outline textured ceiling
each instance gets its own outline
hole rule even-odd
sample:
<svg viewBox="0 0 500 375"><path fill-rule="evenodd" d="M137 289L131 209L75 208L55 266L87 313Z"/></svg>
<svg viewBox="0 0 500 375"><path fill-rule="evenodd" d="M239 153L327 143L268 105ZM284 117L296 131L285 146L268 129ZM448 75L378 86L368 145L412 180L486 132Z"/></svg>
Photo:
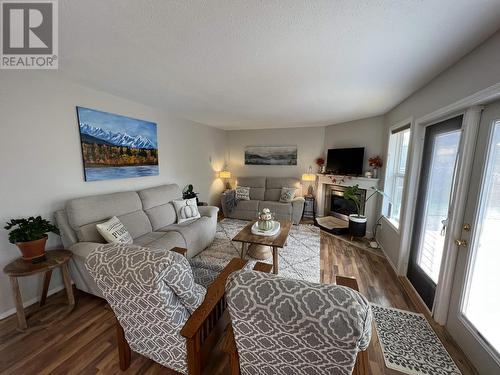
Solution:
<svg viewBox="0 0 500 375"><path fill-rule="evenodd" d="M160 0L60 0L60 69L64 74L96 88L172 112L178 116L225 129L284 127L330 124L383 114L494 33L500 24L500 0L300 0L263 1L251 0L172 1Z"/></svg>

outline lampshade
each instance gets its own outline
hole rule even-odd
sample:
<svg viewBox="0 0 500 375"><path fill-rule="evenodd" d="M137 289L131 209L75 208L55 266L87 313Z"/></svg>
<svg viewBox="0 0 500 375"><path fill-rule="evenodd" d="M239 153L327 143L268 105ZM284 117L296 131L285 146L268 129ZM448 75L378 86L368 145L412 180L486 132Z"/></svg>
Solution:
<svg viewBox="0 0 500 375"><path fill-rule="evenodd" d="M222 178L226 179L231 178L231 172L229 171L220 171L219 173L219 177Z"/></svg>
<svg viewBox="0 0 500 375"><path fill-rule="evenodd" d="M316 177L316 175L312 173L306 173L302 175L302 180L305 181L315 181Z"/></svg>

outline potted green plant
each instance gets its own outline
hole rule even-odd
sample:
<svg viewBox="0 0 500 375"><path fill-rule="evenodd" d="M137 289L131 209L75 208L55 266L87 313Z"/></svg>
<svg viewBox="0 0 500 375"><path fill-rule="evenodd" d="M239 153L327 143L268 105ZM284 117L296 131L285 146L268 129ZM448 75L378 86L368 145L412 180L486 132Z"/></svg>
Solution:
<svg viewBox="0 0 500 375"><path fill-rule="evenodd" d="M356 209L356 213L349 215L349 232L351 236L359 237L363 237L366 235L366 231L367 217L361 214L361 202L359 185L356 185L351 186L347 187L344 192L344 198L351 201L355 204ZM380 190L374 187L372 187L373 192L365 199L364 203L366 204L370 198L377 194L384 195L383 191Z"/></svg>
<svg viewBox="0 0 500 375"><path fill-rule="evenodd" d="M51 232L59 235L59 231L57 227L51 224L48 220L44 219L40 216L27 218L14 219L6 223L5 229L10 230L9 235L9 241L12 243L17 245L21 252L23 260L36 262L42 260L45 256L45 245L48 237L47 234Z"/></svg>
<svg viewBox="0 0 500 375"><path fill-rule="evenodd" d="M188 184L184 189L182 193L183 193L183 199L187 199L196 198L197 203L197 205L199 200L198 197L198 193L194 192L194 188L192 184Z"/></svg>

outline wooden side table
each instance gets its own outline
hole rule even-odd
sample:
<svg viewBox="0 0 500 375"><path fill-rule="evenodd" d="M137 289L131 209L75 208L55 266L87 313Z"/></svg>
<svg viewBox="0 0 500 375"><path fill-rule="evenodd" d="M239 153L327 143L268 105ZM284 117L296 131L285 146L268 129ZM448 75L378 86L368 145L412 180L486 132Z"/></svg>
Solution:
<svg viewBox="0 0 500 375"><path fill-rule="evenodd" d="M315 197L313 196L304 196L305 201L303 215L304 218L312 218L314 221L316 217L315 204Z"/></svg>
<svg viewBox="0 0 500 375"><path fill-rule="evenodd" d="M68 300L69 312L74 308L75 302L68 266L68 263L73 253L67 250L50 250L46 252L46 258L43 262L37 263L31 263L19 258L8 264L4 267L3 271L8 275L10 280L13 298L15 302L17 314L18 326L18 330L25 331L28 327L24 310L23 303L19 287L18 278L37 274L44 273L43 287L39 305L41 306L45 305L48 290L52 273L55 268L60 268L66 291Z"/></svg>

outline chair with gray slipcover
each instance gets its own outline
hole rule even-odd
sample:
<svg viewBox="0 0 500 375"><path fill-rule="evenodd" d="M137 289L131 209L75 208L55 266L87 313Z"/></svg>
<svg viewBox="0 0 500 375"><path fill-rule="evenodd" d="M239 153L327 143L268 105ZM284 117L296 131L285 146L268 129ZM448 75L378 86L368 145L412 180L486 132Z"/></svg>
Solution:
<svg viewBox="0 0 500 375"><path fill-rule="evenodd" d="M309 282L283 278L275 275L243 270L231 274L226 283L226 297L236 344L237 352L233 357L239 359L239 373L246 375L275 375L302 374L349 375L353 373L359 352L367 349L371 336L371 312L369 304L363 296L354 290L344 286L317 284ZM232 368L238 368L234 363Z"/></svg>
<svg viewBox="0 0 500 375"><path fill-rule="evenodd" d="M226 305L224 294L225 281L229 274L244 267L249 267L254 264L241 259L234 259L225 267L210 266L196 261L189 261L186 257L186 250L178 248L171 251L121 244L104 244L93 249L86 259L85 266L103 296L111 307L117 319L117 338L119 353L120 367L123 371L129 367L132 350L145 356L162 365L182 374L200 375L203 369L209 365L210 356L214 350L214 345L221 336L229 322L225 317ZM255 267L269 266L257 263Z"/></svg>

